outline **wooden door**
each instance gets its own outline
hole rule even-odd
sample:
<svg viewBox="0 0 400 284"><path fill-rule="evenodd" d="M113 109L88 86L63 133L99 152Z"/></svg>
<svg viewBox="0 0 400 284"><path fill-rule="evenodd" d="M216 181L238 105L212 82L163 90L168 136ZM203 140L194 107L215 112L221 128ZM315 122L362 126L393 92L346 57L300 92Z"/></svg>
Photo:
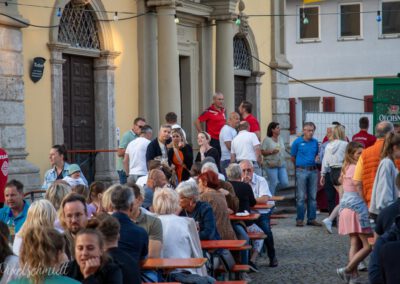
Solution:
<svg viewBox="0 0 400 284"><path fill-rule="evenodd" d="M89 58L71 55L62 55L66 61L63 66L63 107L64 115L63 119L64 141L69 150L91 150L95 149L95 131L94 92L93 58ZM94 170L87 159L89 155L80 154L71 156L71 162L81 163L81 167L84 172L86 177L88 177L89 171L94 172Z"/></svg>

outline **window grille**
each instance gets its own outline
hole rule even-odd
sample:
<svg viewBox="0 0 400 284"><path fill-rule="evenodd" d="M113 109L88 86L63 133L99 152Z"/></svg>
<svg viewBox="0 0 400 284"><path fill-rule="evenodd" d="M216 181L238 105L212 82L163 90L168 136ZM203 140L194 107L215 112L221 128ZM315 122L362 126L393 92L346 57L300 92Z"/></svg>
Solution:
<svg viewBox="0 0 400 284"><path fill-rule="evenodd" d="M60 20L59 32L58 37L59 42L71 44L72 47L91 49L100 49L100 43L98 35L98 29L94 17L92 10L89 5L81 6L75 6L70 3L68 3L63 11L62 16Z"/></svg>
<svg viewBox="0 0 400 284"><path fill-rule="evenodd" d="M248 50L247 44L245 38L236 36L234 39L234 69L237 70L246 70L251 71L251 69L250 56L249 58L250 53Z"/></svg>

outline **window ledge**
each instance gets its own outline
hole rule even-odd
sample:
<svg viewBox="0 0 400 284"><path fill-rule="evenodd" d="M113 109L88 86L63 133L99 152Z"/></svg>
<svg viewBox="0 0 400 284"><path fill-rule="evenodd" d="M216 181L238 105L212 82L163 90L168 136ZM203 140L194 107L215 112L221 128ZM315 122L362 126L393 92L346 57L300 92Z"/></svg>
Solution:
<svg viewBox="0 0 400 284"><path fill-rule="evenodd" d="M338 41L358 41L363 40L363 37L359 36L348 36L344 37L340 37L339 36Z"/></svg>
<svg viewBox="0 0 400 284"><path fill-rule="evenodd" d="M398 34L382 34L377 38L382 39L393 39L400 38L400 33Z"/></svg>
<svg viewBox="0 0 400 284"><path fill-rule="evenodd" d="M297 42L298 44L311 43L317 43L321 42L321 39L317 38L313 38L315 39L298 39Z"/></svg>

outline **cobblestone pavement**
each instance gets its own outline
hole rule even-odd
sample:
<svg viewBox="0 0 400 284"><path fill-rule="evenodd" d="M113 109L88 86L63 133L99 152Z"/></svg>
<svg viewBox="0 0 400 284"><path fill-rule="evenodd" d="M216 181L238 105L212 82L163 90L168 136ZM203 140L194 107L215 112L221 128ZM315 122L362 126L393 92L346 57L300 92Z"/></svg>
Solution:
<svg viewBox="0 0 400 284"><path fill-rule="evenodd" d="M295 214L288 214L290 217L283 219L277 219L278 225L273 226L273 230L276 252L279 263L279 266L275 268L270 268L268 258L265 254L257 259L257 264L260 271L257 273L250 273L251 283L263 283L298 284L302 283L306 284L338 284L343 283L336 274L336 268L346 266L348 258L349 240L347 236L339 236L335 227L334 234L328 234L324 227L315 227L311 226L295 227ZM368 283L367 272L360 272L362 283ZM324 219L327 215L323 213L317 216L318 221Z"/></svg>

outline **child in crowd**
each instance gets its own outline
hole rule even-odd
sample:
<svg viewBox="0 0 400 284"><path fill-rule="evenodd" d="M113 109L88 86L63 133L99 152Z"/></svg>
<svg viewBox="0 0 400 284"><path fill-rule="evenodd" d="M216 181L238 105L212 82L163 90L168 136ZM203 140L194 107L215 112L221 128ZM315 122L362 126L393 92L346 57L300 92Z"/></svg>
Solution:
<svg viewBox="0 0 400 284"><path fill-rule="evenodd" d="M101 182L96 181L92 183L91 184L89 190L89 196L88 203L89 201L88 210L95 211L95 214L102 212L102 205L101 207L102 201L102 196L106 189L105 185Z"/></svg>
<svg viewBox="0 0 400 284"><path fill-rule="evenodd" d="M85 185L85 183L81 176L81 170L78 164L71 164L68 168L68 176L64 177L63 180L67 182L71 187L73 187L77 185Z"/></svg>
<svg viewBox="0 0 400 284"><path fill-rule="evenodd" d="M359 283L357 267L359 263L367 257L371 250L371 249L368 243L368 237L370 237L372 232L368 215L368 209L366 204L362 197L361 192L359 192L353 181L353 177L356 165L358 160L361 155L363 149L363 145L357 142L351 142L347 145L341 176L341 180L344 192L340 202L340 209L338 233L342 235L349 235L350 239L349 261L346 267L338 268L337 273L340 278L347 283Z"/></svg>

